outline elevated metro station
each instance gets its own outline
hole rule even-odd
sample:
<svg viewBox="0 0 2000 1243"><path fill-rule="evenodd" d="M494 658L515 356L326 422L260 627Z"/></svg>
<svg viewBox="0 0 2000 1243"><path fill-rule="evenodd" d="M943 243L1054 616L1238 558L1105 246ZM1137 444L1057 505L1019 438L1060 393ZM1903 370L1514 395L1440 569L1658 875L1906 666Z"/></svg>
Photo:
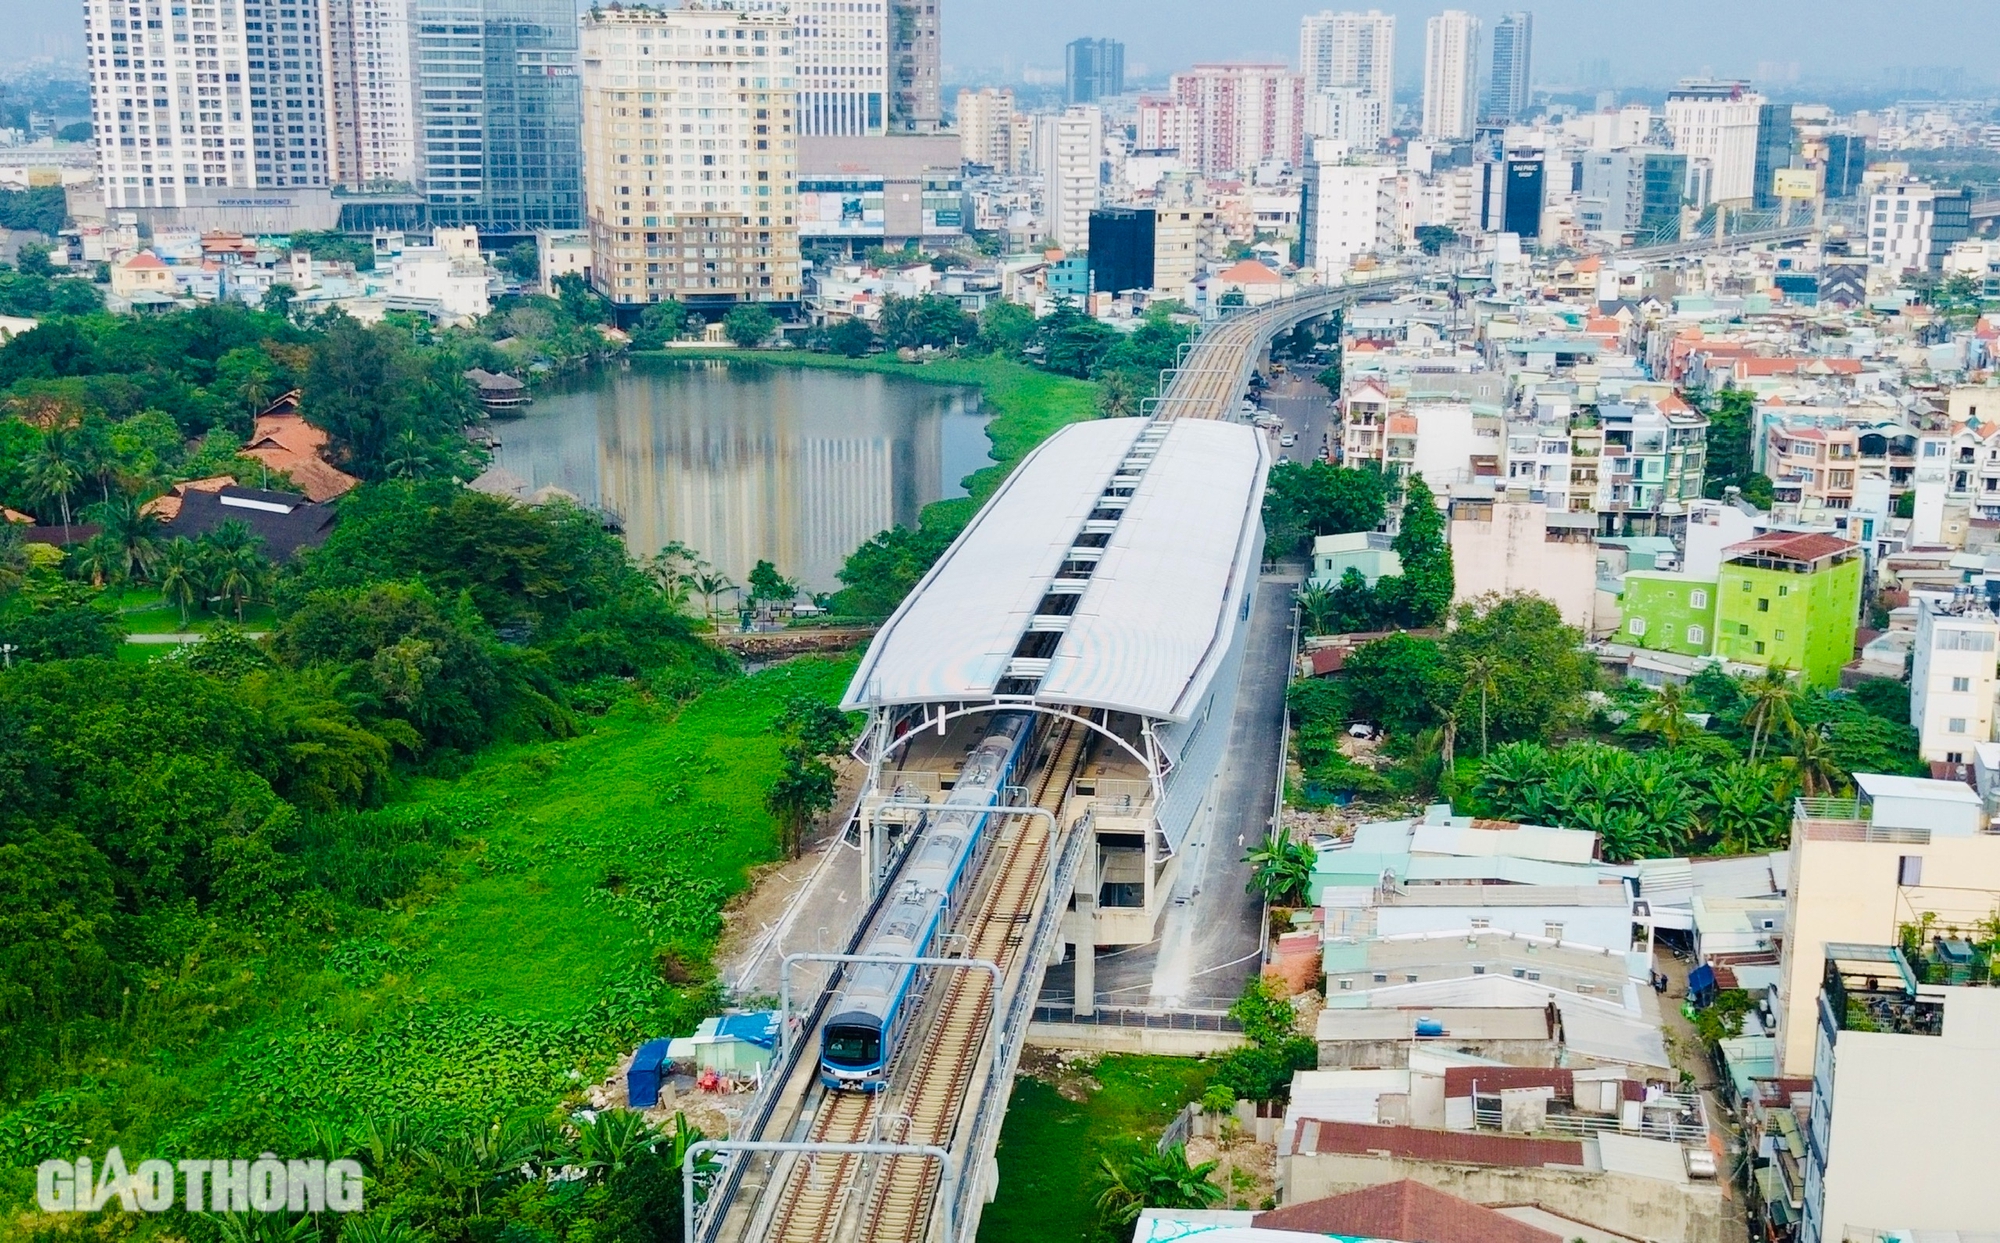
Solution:
<svg viewBox="0 0 2000 1243"><path fill-rule="evenodd" d="M999 711L1030 711L1040 719L1036 745L1045 760L1067 748L1060 830L1076 827L1093 838L1076 871L1063 938L1077 953L1079 1013L1092 1009L1091 950L1151 942L1173 895L1182 845L1208 806L1229 733L1263 547L1261 506L1270 461L1264 438L1246 425L1204 420L1115 419L1073 425L1051 436L1019 466L879 632L848 689L842 707L870 714L859 748L870 769L860 810L873 884L882 883L902 837L923 823L924 807L945 797L987 717Z"/></svg>

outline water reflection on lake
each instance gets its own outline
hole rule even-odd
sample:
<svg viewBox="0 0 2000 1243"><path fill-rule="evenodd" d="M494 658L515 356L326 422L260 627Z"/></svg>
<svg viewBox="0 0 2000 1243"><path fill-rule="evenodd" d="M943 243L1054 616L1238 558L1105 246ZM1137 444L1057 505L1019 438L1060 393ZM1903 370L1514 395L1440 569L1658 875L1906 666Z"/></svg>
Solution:
<svg viewBox="0 0 2000 1243"><path fill-rule="evenodd" d="M493 464L533 490L552 485L620 515L632 553L645 557L673 539L683 541L740 584L761 558L815 590L837 589L836 572L848 552L891 524L914 525L924 504L965 494L960 480L990 461L977 392L872 374L771 366L643 361L540 391L525 417L492 425L501 442Z"/></svg>

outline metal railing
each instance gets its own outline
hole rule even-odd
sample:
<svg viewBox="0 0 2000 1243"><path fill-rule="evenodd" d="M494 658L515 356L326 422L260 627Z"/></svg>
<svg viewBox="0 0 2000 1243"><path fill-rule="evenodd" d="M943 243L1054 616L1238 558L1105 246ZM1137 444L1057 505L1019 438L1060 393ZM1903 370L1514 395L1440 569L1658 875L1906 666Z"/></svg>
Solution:
<svg viewBox="0 0 2000 1243"><path fill-rule="evenodd" d="M1222 1010L1191 1010L1155 1011L1098 1007L1092 1014L1077 1016L1068 1006L1035 1006L1033 1022L1183 1031L1242 1032L1242 1024Z"/></svg>
<svg viewBox="0 0 2000 1243"><path fill-rule="evenodd" d="M1931 830L1922 827L1882 825L1873 821L1873 806L1852 798L1795 798L1794 811L1794 832L1806 840L1924 845L1931 841Z"/></svg>
<svg viewBox="0 0 2000 1243"><path fill-rule="evenodd" d="M1547 1113L1536 1133L1553 1133L1586 1137L1604 1133L1628 1133L1675 1143L1706 1142L1708 1130L1705 1112L1698 1097L1681 1094L1666 1094L1648 1103L1636 1130L1627 1130L1616 1115L1576 1113ZM1503 1110L1476 1107L1474 1113L1476 1125L1497 1130L1503 1129Z"/></svg>

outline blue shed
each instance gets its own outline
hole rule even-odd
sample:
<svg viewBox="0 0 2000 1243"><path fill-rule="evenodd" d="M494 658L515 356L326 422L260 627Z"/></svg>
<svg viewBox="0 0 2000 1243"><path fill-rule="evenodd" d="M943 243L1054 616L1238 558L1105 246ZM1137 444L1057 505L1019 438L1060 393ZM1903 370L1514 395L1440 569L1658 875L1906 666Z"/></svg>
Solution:
<svg viewBox="0 0 2000 1243"><path fill-rule="evenodd" d="M669 1038L658 1038L643 1043L636 1052L627 1076L629 1105L637 1110L657 1106L669 1043Z"/></svg>

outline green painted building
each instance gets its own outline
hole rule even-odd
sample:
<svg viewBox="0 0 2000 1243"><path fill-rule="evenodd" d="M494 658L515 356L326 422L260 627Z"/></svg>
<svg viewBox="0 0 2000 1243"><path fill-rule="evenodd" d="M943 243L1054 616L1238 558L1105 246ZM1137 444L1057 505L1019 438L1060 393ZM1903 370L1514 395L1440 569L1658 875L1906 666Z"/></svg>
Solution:
<svg viewBox="0 0 2000 1243"><path fill-rule="evenodd" d="M1863 564L1859 545L1824 533L1774 532L1726 549L1716 592L1716 654L1729 661L1750 665L1779 666L1802 673L1807 685L1825 688L1838 687L1841 668L1852 660L1862 592Z"/></svg>
<svg viewBox="0 0 2000 1243"><path fill-rule="evenodd" d="M1635 570L1626 572L1623 582L1623 606L1618 642L1636 647L1688 656L1707 656L1713 653L1716 633L1717 582L1677 572Z"/></svg>

